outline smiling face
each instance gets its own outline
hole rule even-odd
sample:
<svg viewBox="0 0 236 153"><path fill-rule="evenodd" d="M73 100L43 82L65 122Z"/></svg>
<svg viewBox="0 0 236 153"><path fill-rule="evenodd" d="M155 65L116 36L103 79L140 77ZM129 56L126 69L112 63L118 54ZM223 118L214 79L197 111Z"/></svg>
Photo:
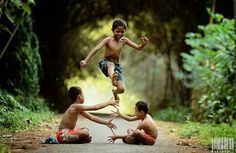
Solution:
<svg viewBox="0 0 236 153"><path fill-rule="evenodd" d="M120 40L123 36L125 32L126 28L125 30L125 27L121 26L117 26L113 31L114 37L116 40Z"/></svg>

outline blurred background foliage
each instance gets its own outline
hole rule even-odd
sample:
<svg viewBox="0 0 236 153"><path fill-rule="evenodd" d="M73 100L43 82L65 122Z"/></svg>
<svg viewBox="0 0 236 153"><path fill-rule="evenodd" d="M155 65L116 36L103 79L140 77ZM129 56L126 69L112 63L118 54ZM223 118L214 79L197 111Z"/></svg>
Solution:
<svg viewBox="0 0 236 153"><path fill-rule="evenodd" d="M193 0L189 1L175 0L126 0L114 1L106 0L102 1L88 0L58 0L28 0L24 1L14 0L2 0L0 4L0 47L1 51L0 64L0 71L1 75L0 84L3 102L10 103L6 97L9 93L22 107L34 112L48 109L48 105L53 111L62 112L68 107L67 88L73 85L77 85L83 88L88 104L95 104L109 99L112 95L111 91L112 87L108 78L105 78L98 68L98 61L103 58L104 50L99 51L92 59L85 69L81 70L78 63L86 57L90 50L105 37L112 35L111 26L114 18L122 18L127 21L128 25L126 36L135 42L140 43L140 37L144 34L150 39L149 43L141 52L137 52L129 47L123 49L121 60L124 70L126 91L121 97L121 110L125 113L133 114L133 104L138 100L146 100L150 107L150 113L165 120L182 121L188 116L197 121L212 122L232 122L235 118L235 72L235 46L233 0ZM5 104L1 104L1 110L5 109ZM208 12L206 8L211 8Z"/></svg>

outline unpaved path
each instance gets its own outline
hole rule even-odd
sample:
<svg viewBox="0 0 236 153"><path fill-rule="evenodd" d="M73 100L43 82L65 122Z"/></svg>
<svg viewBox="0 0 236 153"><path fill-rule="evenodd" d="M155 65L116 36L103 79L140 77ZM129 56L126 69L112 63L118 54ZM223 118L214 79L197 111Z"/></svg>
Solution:
<svg viewBox="0 0 236 153"><path fill-rule="evenodd" d="M93 138L91 143L87 144L58 144L38 145L40 146L31 150L30 146L26 151L24 148L24 152L31 153L90 153L207 153L211 151L209 151L196 143L192 143L188 140L181 140L175 137L175 124L170 123L166 122L157 121L158 131L159 129L159 135L155 145L151 146L137 145L130 145L122 143L121 140L117 140L114 144L107 143L107 136L112 134L110 130L106 126L97 124L88 120L84 118L79 118L78 127L84 126L88 127ZM128 122L119 118L115 118L113 122L117 125L118 129L114 132L117 134L126 134L126 129L130 128L134 128L138 125L138 121L134 122ZM109 117L103 115L99 116L105 119L109 119ZM53 133L57 130L52 127L51 126Z"/></svg>

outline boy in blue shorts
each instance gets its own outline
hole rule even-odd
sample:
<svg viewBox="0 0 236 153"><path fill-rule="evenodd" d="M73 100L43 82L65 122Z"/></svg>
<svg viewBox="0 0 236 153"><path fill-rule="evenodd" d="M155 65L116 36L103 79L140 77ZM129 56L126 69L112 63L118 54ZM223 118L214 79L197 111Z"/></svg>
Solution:
<svg viewBox="0 0 236 153"><path fill-rule="evenodd" d="M148 40L149 39L145 36L141 36L142 43L138 45L129 39L123 36L127 28L127 25L125 21L121 19L117 19L113 21L112 28L113 35L105 38L94 48L93 48L85 59L80 62L80 67L82 68L87 65L88 61L102 48L105 46L105 52L104 59L99 62L99 67L106 77L110 77L113 86L117 87L116 90L112 90L115 100L119 100L118 94L122 94L125 90L124 79L122 67L119 61L123 46L127 45L137 50L141 50L146 44Z"/></svg>

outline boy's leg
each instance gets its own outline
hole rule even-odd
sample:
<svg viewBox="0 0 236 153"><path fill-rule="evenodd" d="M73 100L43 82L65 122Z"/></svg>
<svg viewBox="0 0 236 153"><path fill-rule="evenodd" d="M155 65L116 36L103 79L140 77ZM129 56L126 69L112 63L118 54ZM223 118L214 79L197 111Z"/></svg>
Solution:
<svg viewBox="0 0 236 153"><path fill-rule="evenodd" d="M151 145L155 144L155 139L149 135L148 135L142 131L138 129L134 129L136 130L134 131L133 135L136 139L136 140L142 144L147 145Z"/></svg>
<svg viewBox="0 0 236 153"><path fill-rule="evenodd" d="M88 128L76 128L78 129L71 130L70 129L66 135L66 140L67 138L66 142L71 143L89 143L91 141L91 137L89 136L89 132Z"/></svg>
<svg viewBox="0 0 236 153"><path fill-rule="evenodd" d="M128 135L127 137L122 139L123 142L127 144L135 144L135 137Z"/></svg>
<svg viewBox="0 0 236 153"><path fill-rule="evenodd" d="M114 71L115 67L114 63L110 62L108 62L107 65L108 75L111 79L113 87L114 86L118 85L117 84L118 73Z"/></svg>
<svg viewBox="0 0 236 153"><path fill-rule="evenodd" d="M82 142L86 143L90 143L92 138L91 137L90 135L89 137L89 129L85 127L84 127L80 129L79 137Z"/></svg>
<svg viewBox="0 0 236 153"><path fill-rule="evenodd" d="M122 80L118 80L117 83L117 87L115 91L114 89L112 90L115 100L119 100L119 98L118 94L124 93L125 89L125 86L123 81Z"/></svg>
<svg viewBox="0 0 236 153"><path fill-rule="evenodd" d="M128 129L127 132L127 134L132 135L134 133L134 129Z"/></svg>

